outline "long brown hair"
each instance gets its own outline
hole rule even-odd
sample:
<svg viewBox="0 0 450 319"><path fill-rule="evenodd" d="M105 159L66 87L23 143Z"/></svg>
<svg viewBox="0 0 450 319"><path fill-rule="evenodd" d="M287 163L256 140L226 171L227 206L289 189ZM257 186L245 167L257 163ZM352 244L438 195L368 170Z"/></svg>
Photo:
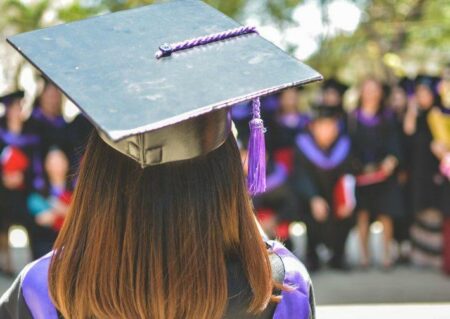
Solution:
<svg viewBox="0 0 450 319"><path fill-rule="evenodd" d="M257 314L265 308L271 296L273 286L269 259L265 245L258 231L240 163L240 156L234 137L230 136L224 144L214 151L199 158L141 169L137 163L109 147L94 133L89 142L82 164L72 206L57 240L49 272L50 295L56 307L64 317L69 319L104 318L176 319L181 318L212 319L221 318L227 306L227 277L226 258L238 258L251 288L253 296L249 303L248 312Z"/></svg>

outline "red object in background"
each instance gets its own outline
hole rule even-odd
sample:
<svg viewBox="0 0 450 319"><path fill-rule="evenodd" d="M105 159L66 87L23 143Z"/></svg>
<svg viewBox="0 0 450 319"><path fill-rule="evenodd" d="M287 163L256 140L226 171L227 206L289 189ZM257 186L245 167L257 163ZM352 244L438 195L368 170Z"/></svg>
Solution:
<svg viewBox="0 0 450 319"><path fill-rule="evenodd" d="M65 191L59 196L59 200L63 203L67 205L69 205L71 202L72 196L72 192L66 191Z"/></svg>
<svg viewBox="0 0 450 319"><path fill-rule="evenodd" d="M443 271L448 275L450 275L450 218L446 218L444 221L443 226L443 254L442 259L443 257L442 263Z"/></svg>
<svg viewBox="0 0 450 319"><path fill-rule="evenodd" d="M66 190L58 197L58 201L63 204L69 206L71 202L72 198L72 192ZM55 219L53 226L52 224L52 229L53 229L58 232L62 228L65 218L65 216L63 215L58 215Z"/></svg>
<svg viewBox="0 0 450 319"><path fill-rule="evenodd" d="M281 148L274 152L274 158L275 162L279 163L283 165L284 165L287 170L288 173L292 173L291 172L293 168L294 154L294 148Z"/></svg>
<svg viewBox="0 0 450 319"><path fill-rule="evenodd" d="M275 234L274 234L276 238L282 241L286 241L289 237L289 228L290 222L286 221L283 221L276 225L275 232ZM270 209L261 209L257 211L256 215L258 219L263 227L264 229L264 224L276 218L276 215L274 211Z"/></svg>
<svg viewBox="0 0 450 319"><path fill-rule="evenodd" d="M54 222L52 226L52 229L57 232L59 232L63 225L65 218L63 216L60 216L56 217Z"/></svg>
<svg viewBox="0 0 450 319"><path fill-rule="evenodd" d="M334 188L333 193L334 208L333 210L335 215L338 219L342 219L348 217L350 213L355 209L356 203L355 193L356 181L355 177L351 175L344 175L339 179Z"/></svg>
<svg viewBox="0 0 450 319"><path fill-rule="evenodd" d="M388 176L386 175L384 171L380 170L378 170L373 172L361 174L356 177L356 182L357 186L365 186L380 183L386 180Z"/></svg>
<svg viewBox="0 0 450 319"><path fill-rule="evenodd" d="M29 165L29 160L27 156L19 149L15 147L9 146L2 151L0 156L0 160L2 167L3 173L21 172L25 171Z"/></svg>
<svg viewBox="0 0 450 319"><path fill-rule="evenodd" d="M273 218L275 218L275 213L270 209L261 209L257 211L256 215L261 224Z"/></svg>
<svg viewBox="0 0 450 319"><path fill-rule="evenodd" d="M276 237L282 241L285 241L289 239L289 227L290 223L287 221L283 221L278 224L276 230Z"/></svg>

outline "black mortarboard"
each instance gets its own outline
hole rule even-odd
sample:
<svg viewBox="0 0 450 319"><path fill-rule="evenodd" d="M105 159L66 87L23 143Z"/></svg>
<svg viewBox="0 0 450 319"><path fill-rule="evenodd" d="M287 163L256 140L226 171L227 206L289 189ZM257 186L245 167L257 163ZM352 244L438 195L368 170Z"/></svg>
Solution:
<svg viewBox="0 0 450 319"><path fill-rule="evenodd" d="M0 103L5 104L3 105L8 106L18 99L22 99L23 98L25 94L24 91L19 90L5 95L1 97L0 98Z"/></svg>
<svg viewBox="0 0 450 319"><path fill-rule="evenodd" d="M314 120L324 118L340 118L343 114L343 110L341 107L337 106L331 106L319 104L314 104L311 108L311 119Z"/></svg>
<svg viewBox="0 0 450 319"><path fill-rule="evenodd" d="M322 83L322 90L333 89L337 91L342 96L349 87L341 82L334 78L329 78Z"/></svg>
<svg viewBox="0 0 450 319"><path fill-rule="evenodd" d="M284 88L302 85L322 78L319 73L290 56L257 34L254 28L242 27L238 23L199 0L184 0L148 6L101 16L13 36L7 40L70 98L97 127L103 139L113 147L136 160L144 167L199 156L219 147L229 132L229 106L275 92Z"/></svg>

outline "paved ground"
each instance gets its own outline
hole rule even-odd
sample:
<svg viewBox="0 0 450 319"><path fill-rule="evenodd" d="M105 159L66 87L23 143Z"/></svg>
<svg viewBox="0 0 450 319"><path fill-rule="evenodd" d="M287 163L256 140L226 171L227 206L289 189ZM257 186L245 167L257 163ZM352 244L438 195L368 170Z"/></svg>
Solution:
<svg viewBox="0 0 450 319"><path fill-rule="evenodd" d="M431 270L425 271L407 267L398 267L387 274L378 270L373 270L365 272L360 271L356 271L345 274L333 271L326 271L313 275L312 278L315 289L317 304L322 305L353 304L388 303L405 303L428 302L450 302L450 278Z"/></svg>
<svg viewBox="0 0 450 319"><path fill-rule="evenodd" d="M329 306L322 306L317 308L317 318L322 319L362 319L415 319L450 319L450 304L403 304L401 305L373 305Z"/></svg>

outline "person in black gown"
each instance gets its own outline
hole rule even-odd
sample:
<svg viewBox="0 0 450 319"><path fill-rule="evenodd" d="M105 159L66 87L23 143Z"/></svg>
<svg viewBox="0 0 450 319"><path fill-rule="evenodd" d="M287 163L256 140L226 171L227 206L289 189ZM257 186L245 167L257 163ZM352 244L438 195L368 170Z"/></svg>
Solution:
<svg viewBox="0 0 450 319"><path fill-rule="evenodd" d="M408 106L408 102L413 98L414 92L414 81L407 78L401 78L390 90L387 107L392 111L394 117L396 129L400 140L401 153L403 154L402 159L395 173L401 193L401 199L403 203L403 214L397 214L393 221L394 225L394 239L398 242L399 254L398 262L405 263L409 262L410 249L409 232L413 219L413 215L411 201L411 181L410 177L411 165L411 156L410 152L411 144L411 140L407 134L406 135L403 128Z"/></svg>
<svg viewBox="0 0 450 319"><path fill-rule="evenodd" d="M410 137L411 189L411 199L414 216L414 222L411 229L411 237L413 248L411 259L414 264L421 266L427 266L440 267L442 250L441 239L441 228L442 222L441 201L444 179L439 171L439 158L432 152L433 137L430 119L436 116L440 117L440 102L436 91L437 79L426 75L419 75L415 81L415 95L406 115L404 129L406 134Z"/></svg>
<svg viewBox="0 0 450 319"><path fill-rule="evenodd" d="M351 142L348 136L340 131L339 124L343 112L336 108L321 105L313 108L314 117L308 131L297 136L296 143L296 155L293 179L292 180L294 188L298 195L303 200L305 215L304 219L307 225L307 265L310 270L317 270L320 266L317 250L317 246L321 243L326 244L334 253L328 265L336 269L346 270L348 267L344 257L346 240L352 224L351 215L355 206L354 195L354 179L351 175L353 171L351 149ZM345 201L337 202L336 191L346 177L349 182L344 190L347 191Z"/></svg>
<svg viewBox="0 0 450 319"><path fill-rule="evenodd" d="M384 106L384 94L382 84L373 78L369 78L362 82L360 104L355 111L349 115L349 130L352 140L354 153L359 165L359 172L357 178L357 222L361 241L362 255L360 263L363 268L368 267L370 261L368 246L369 226L372 221L379 220L383 226L383 260L382 265L384 269L389 269L392 264L392 255L391 248L393 236L393 219L403 213L401 194L395 175L395 171L401 159L400 143L394 117L391 111Z"/></svg>

